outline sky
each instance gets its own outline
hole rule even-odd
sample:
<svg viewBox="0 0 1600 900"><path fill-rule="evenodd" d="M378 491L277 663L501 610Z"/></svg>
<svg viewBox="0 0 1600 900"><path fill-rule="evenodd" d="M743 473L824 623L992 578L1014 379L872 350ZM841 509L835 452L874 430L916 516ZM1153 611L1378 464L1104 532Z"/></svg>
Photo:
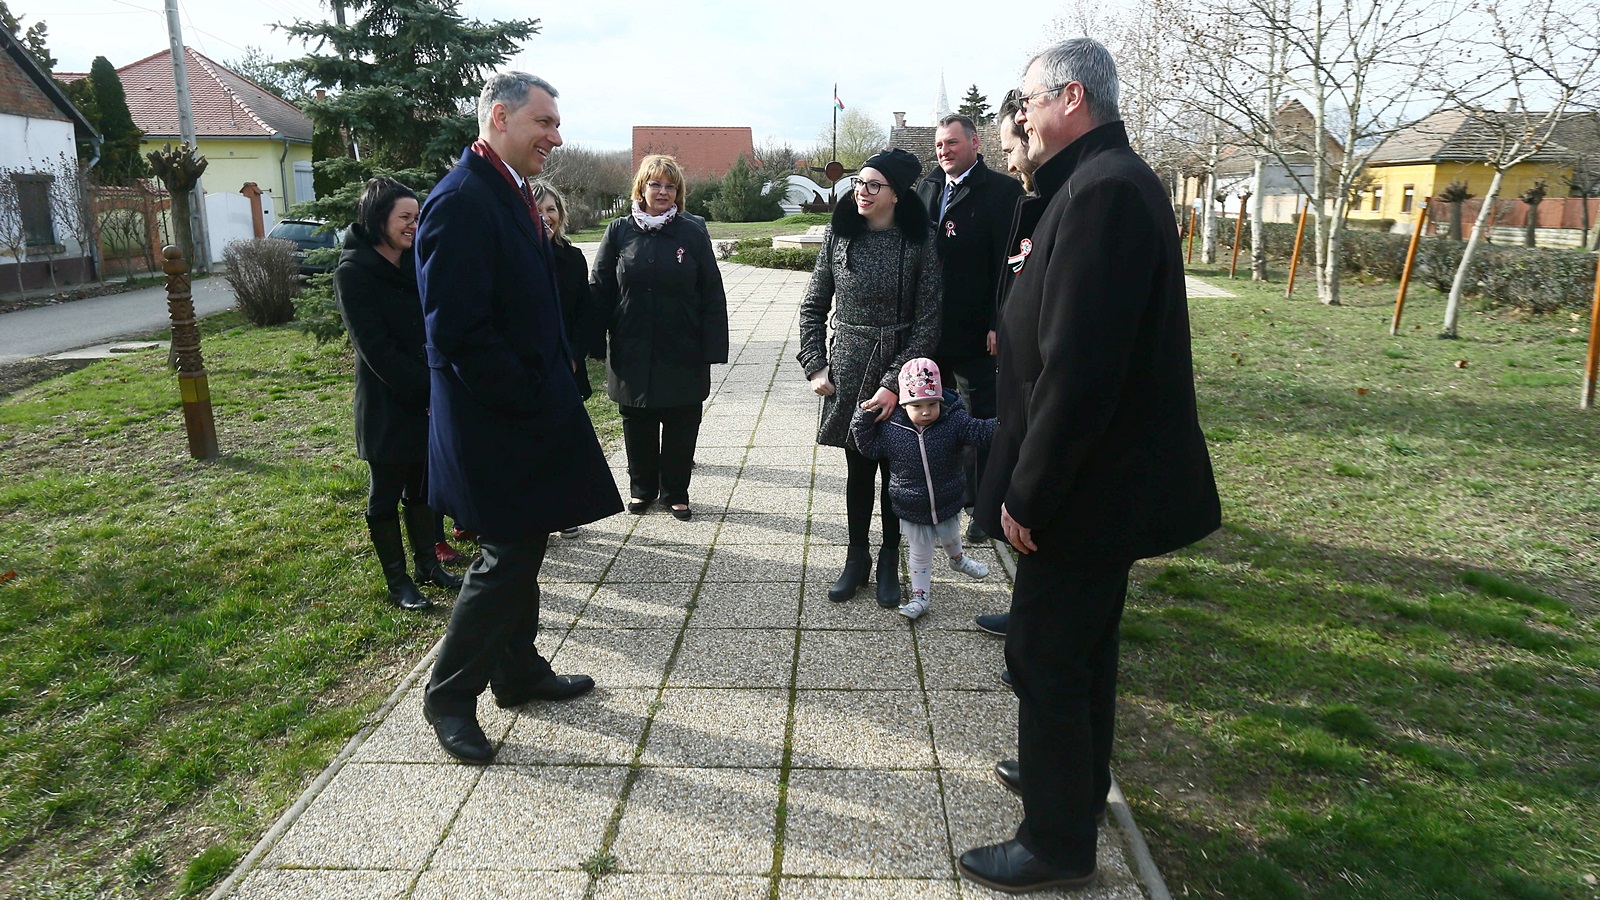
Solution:
<svg viewBox="0 0 1600 900"><path fill-rule="evenodd" d="M863 110L888 129L894 111L906 112L908 125L931 125L942 72L952 110L974 83L993 109L1007 90L1019 83L1021 66L1049 39L1067 5L1063 0L1009 0L999 15L984 3L890 0L858 9L841 3L795 3L767 0L684 0L675 4L650 4L653 14L641 16L639 0L568 0L545 4L511 0L461 0L461 13L472 19L540 18L541 30L508 65L546 77L559 91L565 141L596 149L628 149L633 125L750 126L757 144L773 138L804 153L830 125L834 84L845 107ZM163 0L7 0L26 25L43 19L58 71L87 71L94 57L102 54L118 67L168 48ZM237 59L252 45L276 60L305 55L307 49L270 27L275 23L333 18L329 7L314 0L179 0L185 43L219 63Z"/></svg>

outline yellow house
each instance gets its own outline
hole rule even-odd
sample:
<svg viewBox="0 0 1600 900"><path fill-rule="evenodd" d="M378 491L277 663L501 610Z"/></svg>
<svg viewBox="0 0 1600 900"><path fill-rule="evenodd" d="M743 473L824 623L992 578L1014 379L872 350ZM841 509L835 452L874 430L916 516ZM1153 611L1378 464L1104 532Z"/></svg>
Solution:
<svg viewBox="0 0 1600 900"><path fill-rule="evenodd" d="M312 183L312 123L298 108L191 48L185 48L186 71L191 95L198 152L209 161L201 182L207 194L237 194L246 183L256 183L274 221L291 205L315 198ZM165 50L117 69L134 123L143 133L142 154L181 142L171 50ZM66 80L84 76L61 75Z"/></svg>
<svg viewBox="0 0 1600 900"><path fill-rule="evenodd" d="M1438 112L1391 138L1369 158L1357 195L1352 200L1348 217L1353 220L1393 219L1395 231L1410 233L1422 203L1457 181L1465 183L1468 193L1482 199L1488 192L1495 171L1488 161L1508 128L1502 126L1520 123L1525 117L1537 122L1540 113L1466 111L1457 109ZM1585 115L1569 120L1542 150L1507 171L1497 198L1513 200L1539 180L1545 181L1550 199L1565 197L1568 190L1562 178L1571 174L1578 151L1573 148L1581 128L1594 128Z"/></svg>

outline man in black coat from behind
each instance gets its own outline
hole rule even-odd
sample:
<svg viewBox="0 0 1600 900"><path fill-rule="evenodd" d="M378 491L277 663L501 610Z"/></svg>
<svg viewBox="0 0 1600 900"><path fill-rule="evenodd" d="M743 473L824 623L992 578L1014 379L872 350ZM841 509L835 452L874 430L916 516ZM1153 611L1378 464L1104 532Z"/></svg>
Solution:
<svg viewBox="0 0 1600 900"><path fill-rule="evenodd" d="M964 399L970 414L979 419L995 416L995 294L1005 256L1005 240L1023 186L1015 179L987 167L980 154L976 126L971 118L958 114L941 118L935 134L936 167L917 186L916 193L935 225L935 241L942 267L943 296L940 341L932 357ZM981 481L987 450L972 450L964 467L967 489L966 506L971 506ZM988 539L975 520L969 524L966 540L974 542Z"/></svg>
<svg viewBox="0 0 1600 900"><path fill-rule="evenodd" d="M1028 65L1017 122L1027 131L1040 196L1023 203L1043 207L999 314L998 425L976 511L981 524L1019 550L1005 654L1019 702L1018 760L997 765L999 779L1021 795L1025 814L1013 840L967 851L958 864L963 877L1008 892L1090 885L1096 878L1096 819L1105 812L1109 790L1120 624L1131 563L1191 544L1220 526L1220 506L1195 403L1186 292L1175 221L1163 185L1131 148L1118 112L1116 66L1102 44L1080 37L1048 48Z"/></svg>

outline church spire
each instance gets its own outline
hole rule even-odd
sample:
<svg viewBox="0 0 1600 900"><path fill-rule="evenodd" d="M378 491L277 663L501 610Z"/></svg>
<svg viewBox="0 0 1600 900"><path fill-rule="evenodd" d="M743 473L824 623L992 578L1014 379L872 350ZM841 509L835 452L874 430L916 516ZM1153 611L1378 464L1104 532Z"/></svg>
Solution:
<svg viewBox="0 0 1600 900"><path fill-rule="evenodd" d="M934 109L934 124L936 125L942 119L951 114L952 111L948 102L944 74L941 69L939 88L937 98Z"/></svg>

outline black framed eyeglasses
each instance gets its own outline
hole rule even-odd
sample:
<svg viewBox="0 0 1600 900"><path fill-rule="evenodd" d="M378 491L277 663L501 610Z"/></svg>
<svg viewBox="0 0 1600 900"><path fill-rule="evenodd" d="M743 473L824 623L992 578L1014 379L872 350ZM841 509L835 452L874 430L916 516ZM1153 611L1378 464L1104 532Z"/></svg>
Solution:
<svg viewBox="0 0 1600 900"><path fill-rule="evenodd" d="M858 180L856 183L857 190L868 196L875 196L887 186L887 183L876 181L864 181Z"/></svg>

